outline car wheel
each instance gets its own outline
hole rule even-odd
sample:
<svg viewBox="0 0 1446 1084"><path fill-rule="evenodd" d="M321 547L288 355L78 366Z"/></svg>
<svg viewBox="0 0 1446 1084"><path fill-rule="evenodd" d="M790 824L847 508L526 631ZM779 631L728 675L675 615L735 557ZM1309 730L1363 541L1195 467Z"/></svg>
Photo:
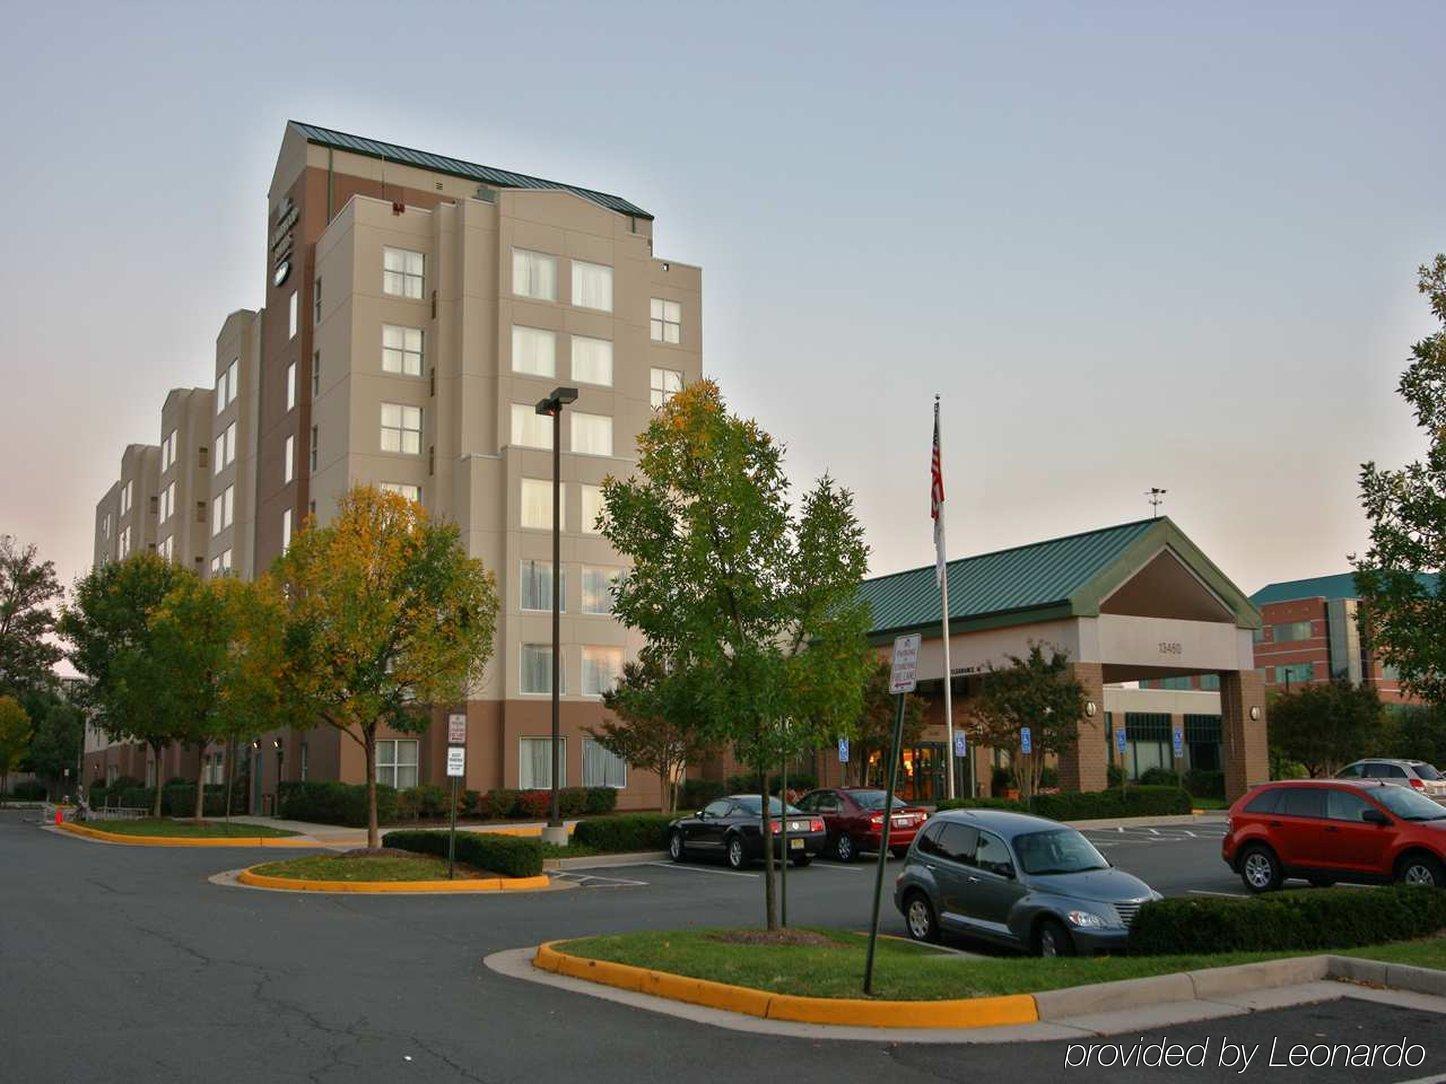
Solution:
<svg viewBox="0 0 1446 1084"><path fill-rule="evenodd" d="M1398 879L1401 884L1429 887L1446 887L1446 870L1440 861L1429 855L1416 854L1409 856L1400 863L1398 870Z"/></svg>
<svg viewBox="0 0 1446 1084"><path fill-rule="evenodd" d="M857 856L857 847L852 838L846 833L841 833L836 840L834 848L835 854L839 861L847 863L853 861Z"/></svg>
<svg viewBox="0 0 1446 1084"><path fill-rule="evenodd" d="M907 854L909 849L908 846L897 846L889 848L893 857L897 859L903 859Z"/></svg>
<svg viewBox="0 0 1446 1084"><path fill-rule="evenodd" d="M681 832L675 830L670 834L668 846L668 851L671 859L675 862L681 862L685 860L685 848Z"/></svg>
<svg viewBox="0 0 1446 1084"><path fill-rule="evenodd" d="M911 939L923 942L932 943L938 940L938 928L933 908L927 896L921 891L913 891L905 898L904 909L906 928Z"/></svg>
<svg viewBox="0 0 1446 1084"><path fill-rule="evenodd" d="M1256 845L1248 848L1241 857L1240 870L1243 883L1251 892L1259 893L1279 889L1283 876L1278 859L1268 847Z"/></svg>
<svg viewBox="0 0 1446 1084"><path fill-rule="evenodd" d="M1036 954L1043 957L1075 956L1075 945L1067 929L1055 919L1047 918L1040 922L1035 932L1034 949Z"/></svg>
<svg viewBox="0 0 1446 1084"><path fill-rule="evenodd" d="M732 835L726 843L726 859L729 866L735 870L740 870L746 865L747 861L744 845L740 836Z"/></svg>
<svg viewBox="0 0 1446 1084"><path fill-rule="evenodd" d="M809 865L813 858L805 854L796 856L791 859L792 864L796 867L805 867Z"/></svg>

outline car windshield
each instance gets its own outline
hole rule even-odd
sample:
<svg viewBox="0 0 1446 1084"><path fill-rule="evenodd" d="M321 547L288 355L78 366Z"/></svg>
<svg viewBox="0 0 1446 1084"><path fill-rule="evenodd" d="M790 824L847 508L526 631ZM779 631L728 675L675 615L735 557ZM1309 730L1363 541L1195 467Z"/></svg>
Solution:
<svg viewBox="0 0 1446 1084"><path fill-rule="evenodd" d="M1074 829L1063 828L1024 834L1014 838L1013 845L1024 873L1038 875L1063 874L1110 868L1108 862L1084 836Z"/></svg>
<svg viewBox="0 0 1446 1084"><path fill-rule="evenodd" d="M761 801L759 796L753 795L735 797L734 801L746 814L761 815ZM783 810L782 802L776 797L770 797L769 810L771 815L779 815ZM788 806L787 811L790 815L803 812L793 806Z"/></svg>
<svg viewBox="0 0 1446 1084"><path fill-rule="evenodd" d="M1401 818L1410 821L1428 821L1446 818L1446 809L1431 799L1408 788L1388 785L1377 788L1372 788L1369 792L1370 796Z"/></svg>
<svg viewBox="0 0 1446 1084"><path fill-rule="evenodd" d="M1413 762L1411 766L1417 775L1424 780L1433 781L1438 781L1443 778L1442 774L1432 765L1424 762Z"/></svg>
<svg viewBox="0 0 1446 1084"><path fill-rule="evenodd" d="M887 791L882 790L850 791L849 793L858 806L864 810L871 811L883 809ZM906 804L895 795L892 808L897 809L906 808Z"/></svg>

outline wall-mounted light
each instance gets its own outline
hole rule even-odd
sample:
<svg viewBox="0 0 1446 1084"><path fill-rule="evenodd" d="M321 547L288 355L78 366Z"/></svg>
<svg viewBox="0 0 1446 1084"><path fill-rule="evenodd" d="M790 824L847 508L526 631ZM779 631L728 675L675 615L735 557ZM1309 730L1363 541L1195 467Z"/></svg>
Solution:
<svg viewBox="0 0 1446 1084"><path fill-rule="evenodd" d="M1085 712L1086 716L1091 718L1095 717L1098 711L1098 706L1094 701L1090 700L1085 703Z"/></svg>
<svg viewBox="0 0 1446 1084"><path fill-rule="evenodd" d="M1249 711L1249 716L1252 721L1259 721L1261 714L1260 706L1252 706Z"/></svg>

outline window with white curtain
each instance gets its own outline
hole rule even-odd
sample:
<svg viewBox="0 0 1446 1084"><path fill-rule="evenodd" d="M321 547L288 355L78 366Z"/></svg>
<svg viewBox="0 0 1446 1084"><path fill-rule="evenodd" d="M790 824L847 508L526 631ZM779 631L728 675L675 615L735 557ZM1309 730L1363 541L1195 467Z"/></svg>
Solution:
<svg viewBox="0 0 1446 1084"><path fill-rule="evenodd" d="M173 550L173 536L168 536L162 539L158 547L159 554L163 559L168 561L171 559Z"/></svg>
<svg viewBox="0 0 1446 1084"><path fill-rule="evenodd" d="M573 335L571 339L572 363L572 377L575 381L604 386L613 386L613 343L609 340Z"/></svg>
<svg viewBox="0 0 1446 1084"><path fill-rule="evenodd" d="M290 294L288 313L288 338L294 338L297 334L299 323L299 290Z"/></svg>
<svg viewBox="0 0 1446 1084"><path fill-rule="evenodd" d="M582 651L582 691L584 695L599 696L613 688L616 684L622 670L622 649L617 647L593 646L583 646Z"/></svg>
<svg viewBox="0 0 1446 1084"><path fill-rule="evenodd" d="M422 253L398 248L384 247L383 252L383 292L388 295L419 299L423 296L424 258Z"/></svg>
<svg viewBox="0 0 1446 1084"><path fill-rule="evenodd" d="M652 341L674 344L680 343L681 319L681 305L677 302L652 297L650 309L650 337Z"/></svg>
<svg viewBox="0 0 1446 1084"><path fill-rule="evenodd" d="M521 644L520 693L534 695L551 695L552 649L550 644ZM567 685L564 668L559 692L565 694Z"/></svg>
<svg viewBox="0 0 1446 1084"><path fill-rule="evenodd" d="M213 473L218 474L234 461L236 453L237 423L233 420L216 438L216 453L213 465Z"/></svg>
<svg viewBox="0 0 1446 1084"><path fill-rule="evenodd" d="M571 423L571 451L578 454L610 456L613 454L613 444L612 417L602 416L573 411L570 415Z"/></svg>
<svg viewBox="0 0 1446 1084"><path fill-rule="evenodd" d="M513 248L513 293L517 296L550 301L556 300L556 258L545 254Z"/></svg>
<svg viewBox="0 0 1446 1084"><path fill-rule="evenodd" d="M130 554L131 527L127 526L121 530L119 536L118 551L120 559L124 559Z"/></svg>
<svg viewBox="0 0 1446 1084"><path fill-rule="evenodd" d="M232 550L229 548L212 558L210 568L213 576L224 575L230 573L232 566Z"/></svg>
<svg viewBox="0 0 1446 1084"><path fill-rule="evenodd" d="M599 534L597 523L604 509L602 486L583 484L580 486L581 496L581 517L580 532L590 534Z"/></svg>
<svg viewBox="0 0 1446 1084"><path fill-rule="evenodd" d="M520 488L520 523L523 528L552 529L552 491L553 483L549 480L522 478ZM562 528L566 530L565 501Z"/></svg>
<svg viewBox="0 0 1446 1084"><path fill-rule="evenodd" d="M294 361L288 364L286 371L286 407L288 411L296 407L297 403L297 367Z"/></svg>
<svg viewBox="0 0 1446 1084"><path fill-rule="evenodd" d="M412 455L420 455L421 425L421 408L402 404L382 403L380 408L381 418L381 450Z"/></svg>
<svg viewBox="0 0 1446 1084"><path fill-rule="evenodd" d="M551 789L551 784L552 741L550 737L521 737L519 741L519 788L525 790ZM567 782L566 737L558 740L559 774L558 787L565 787Z"/></svg>
<svg viewBox="0 0 1446 1084"><path fill-rule="evenodd" d="M133 480L128 480L123 487L121 492L120 509L120 514L123 516L129 512L133 503Z"/></svg>
<svg viewBox="0 0 1446 1084"><path fill-rule="evenodd" d="M160 471L164 474L175 460L177 443L177 431L173 429L168 433L161 446L161 462Z"/></svg>
<svg viewBox="0 0 1446 1084"><path fill-rule="evenodd" d="M158 522L165 523L176 510L176 499L177 487L175 481L171 481L162 491L159 506Z"/></svg>
<svg viewBox="0 0 1446 1084"><path fill-rule="evenodd" d="M547 377L555 377L555 334L551 331L514 324L512 331L512 368L514 372Z"/></svg>
<svg viewBox="0 0 1446 1084"><path fill-rule="evenodd" d="M403 483L383 482L378 485L379 490L398 494L415 503L421 503L421 486Z"/></svg>
<svg viewBox="0 0 1446 1084"><path fill-rule="evenodd" d="M572 265L572 302L574 306L609 312L613 309L613 271L611 267L573 260Z"/></svg>
<svg viewBox="0 0 1446 1084"><path fill-rule="evenodd" d="M289 548L292 535L292 509L288 508L283 510L281 521L281 546L282 552Z"/></svg>
<svg viewBox="0 0 1446 1084"><path fill-rule="evenodd" d="M550 450L553 446L553 435L554 421L550 415L537 415L535 405L513 403L511 407L511 440L514 445Z"/></svg>
<svg viewBox="0 0 1446 1084"><path fill-rule="evenodd" d="M376 782L400 789L415 787L418 782L418 764L419 742L414 739L383 739L376 742Z"/></svg>
<svg viewBox="0 0 1446 1084"><path fill-rule="evenodd" d="M520 609L534 611L552 611L553 564L549 561L525 559L520 562ZM561 573L560 611L566 612L566 568Z"/></svg>
<svg viewBox="0 0 1446 1084"><path fill-rule="evenodd" d="M613 590L621 571L616 568L583 565L582 571L581 590L581 612L587 614L611 614L613 607Z"/></svg>
<svg viewBox="0 0 1446 1084"><path fill-rule="evenodd" d="M583 787L611 787L621 790L627 786L627 764L623 759L605 748L595 739L584 736L582 745L583 763Z"/></svg>
<svg viewBox="0 0 1446 1084"><path fill-rule="evenodd" d="M666 369L652 368L650 372L650 402L653 409L658 409L667 403L683 386L683 374L679 371Z"/></svg>
<svg viewBox="0 0 1446 1084"><path fill-rule="evenodd" d="M232 525L234 512L234 486L227 486L223 492L213 499L212 520L213 535L218 534Z"/></svg>
<svg viewBox="0 0 1446 1084"><path fill-rule="evenodd" d="M293 435L287 435L284 444L284 483L289 483L293 481L295 473L295 441Z"/></svg>
<svg viewBox="0 0 1446 1084"><path fill-rule="evenodd" d="M384 372L405 375L418 376L422 375L423 355L423 333L420 329L384 324L382 330L382 367Z"/></svg>

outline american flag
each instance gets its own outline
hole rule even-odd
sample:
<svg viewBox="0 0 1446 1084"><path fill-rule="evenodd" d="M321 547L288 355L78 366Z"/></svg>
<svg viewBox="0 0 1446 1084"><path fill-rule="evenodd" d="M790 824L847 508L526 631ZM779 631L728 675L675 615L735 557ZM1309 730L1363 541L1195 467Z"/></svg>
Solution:
<svg viewBox="0 0 1446 1084"><path fill-rule="evenodd" d="M936 579L942 586L945 573L945 541L942 508L945 498L941 461L939 402L936 396L934 416L933 445L931 463L931 513L936 551Z"/></svg>

